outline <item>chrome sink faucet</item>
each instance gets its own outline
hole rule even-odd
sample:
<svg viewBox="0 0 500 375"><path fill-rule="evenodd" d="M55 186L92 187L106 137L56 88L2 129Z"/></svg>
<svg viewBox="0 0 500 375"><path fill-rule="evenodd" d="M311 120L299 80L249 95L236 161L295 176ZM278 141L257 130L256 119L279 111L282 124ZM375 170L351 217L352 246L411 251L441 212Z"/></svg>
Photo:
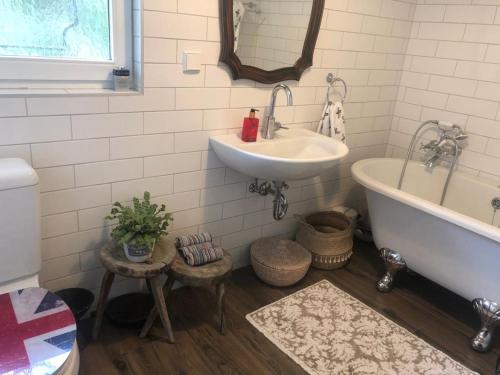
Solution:
<svg viewBox="0 0 500 375"><path fill-rule="evenodd" d="M293 98L292 93L290 89L287 85L283 84L279 84L274 87L272 92L271 99L270 110L268 116L264 120L264 124L262 130L262 137L265 139L273 139L277 130L282 129L289 129L281 125L281 123L277 122L274 116L277 95L280 90L284 90L287 98L287 105L289 106L293 105Z"/></svg>

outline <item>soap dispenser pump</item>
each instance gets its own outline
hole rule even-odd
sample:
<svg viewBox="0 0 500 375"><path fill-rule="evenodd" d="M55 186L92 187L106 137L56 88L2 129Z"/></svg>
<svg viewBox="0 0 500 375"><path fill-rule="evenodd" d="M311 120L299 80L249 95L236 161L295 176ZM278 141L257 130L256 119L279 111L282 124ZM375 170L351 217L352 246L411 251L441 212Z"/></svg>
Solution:
<svg viewBox="0 0 500 375"><path fill-rule="evenodd" d="M241 138L244 142L255 142L257 138L258 131L259 125L259 119L255 117L258 110L252 108L250 111L249 116L244 118L242 131Z"/></svg>

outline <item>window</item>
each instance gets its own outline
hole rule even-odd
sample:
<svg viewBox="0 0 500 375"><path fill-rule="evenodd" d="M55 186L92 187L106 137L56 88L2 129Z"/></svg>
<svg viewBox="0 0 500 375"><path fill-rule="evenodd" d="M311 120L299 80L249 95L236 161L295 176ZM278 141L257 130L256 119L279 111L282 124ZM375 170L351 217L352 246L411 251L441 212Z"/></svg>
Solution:
<svg viewBox="0 0 500 375"><path fill-rule="evenodd" d="M111 82L111 73L114 66L121 65L131 67L132 34L131 29L132 10L130 0L0 0L0 86L13 88L46 87L86 87L109 87Z"/></svg>

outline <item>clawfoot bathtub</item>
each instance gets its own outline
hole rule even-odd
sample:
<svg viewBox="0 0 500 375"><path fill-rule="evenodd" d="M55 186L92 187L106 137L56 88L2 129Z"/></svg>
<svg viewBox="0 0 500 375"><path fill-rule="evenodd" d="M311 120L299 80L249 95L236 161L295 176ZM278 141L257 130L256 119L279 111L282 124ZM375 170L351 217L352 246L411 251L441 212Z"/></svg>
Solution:
<svg viewBox="0 0 500 375"><path fill-rule="evenodd" d="M397 271L406 267L411 269L469 300L481 318L482 324L480 331L472 340L473 349L480 351L490 350L494 326L500 323L500 209L495 209L500 203L500 188L498 184L459 172L454 172L443 205L438 205L448 170L439 166L430 170L420 163L410 160L401 190L396 189L404 160L386 158L360 160L352 166L353 179L365 187L375 243L386 265L387 272L377 285L378 290L385 292L390 290Z"/></svg>

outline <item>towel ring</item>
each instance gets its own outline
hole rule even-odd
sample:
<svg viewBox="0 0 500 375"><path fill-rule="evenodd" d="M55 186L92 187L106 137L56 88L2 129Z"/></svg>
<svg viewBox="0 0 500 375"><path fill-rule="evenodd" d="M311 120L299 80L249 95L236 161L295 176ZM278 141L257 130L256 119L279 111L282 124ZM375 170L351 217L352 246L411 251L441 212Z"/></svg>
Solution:
<svg viewBox="0 0 500 375"><path fill-rule="evenodd" d="M331 73L330 72L327 76L326 80L328 84L328 87L326 97L328 103L331 102L330 99L330 90L333 89L336 82L341 82L343 85L344 89L344 93L341 98L341 101L343 104L347 96L348 90L347 84L346 83L342 78L336 77Z"/></svg>

